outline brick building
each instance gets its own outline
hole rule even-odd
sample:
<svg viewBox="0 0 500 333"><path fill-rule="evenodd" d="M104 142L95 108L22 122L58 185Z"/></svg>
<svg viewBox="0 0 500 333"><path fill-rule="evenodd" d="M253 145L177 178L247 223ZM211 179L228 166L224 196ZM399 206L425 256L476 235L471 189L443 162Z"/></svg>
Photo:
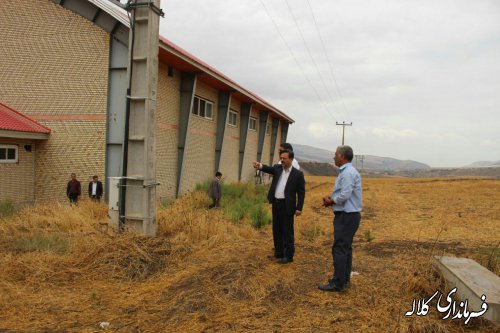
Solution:
<svg viewBox="0 0 500 333"><path fill-rule="evenodd" d="M129 22L125 12L106 0L33 0L29 2L2 0L0 6L0 103L12 113L20 114L41 132L35 136L9 138L0 121L0 147L16 146L18 160L5 163L0 160L0 199L10 198L20 202L52 200L65 201L65 185L73 171L84 184L95 173L106 183L107 177L121 176L126 100ZM198 183L211 178L216 170L220 170L228 181L251 181L255 175L250 161L258 159L266 163L276 162L279 143L285 141L291 118L262 99L163 37L160 36L158 88L156 119L156 179L161 184L157 189L157 198L162 199L182 194Z"/></svg>

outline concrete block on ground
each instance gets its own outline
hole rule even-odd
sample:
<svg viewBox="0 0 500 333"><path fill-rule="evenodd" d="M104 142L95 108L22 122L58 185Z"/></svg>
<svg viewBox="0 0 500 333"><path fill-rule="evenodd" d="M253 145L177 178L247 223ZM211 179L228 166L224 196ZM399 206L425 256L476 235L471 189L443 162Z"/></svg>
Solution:
<svg viewBox="0 0 500 333"><path fill-rule="evenodd" d="M464 258L459 258L443 256L435 256L434 258L437 265L444 277L452 286L457 288L457 296L463 300L468 299L469 310L480 311L483 303L480 296L485 295L488 308L483 317L495 323L500 323L500 277L496 275L472 259Z"/></svg>

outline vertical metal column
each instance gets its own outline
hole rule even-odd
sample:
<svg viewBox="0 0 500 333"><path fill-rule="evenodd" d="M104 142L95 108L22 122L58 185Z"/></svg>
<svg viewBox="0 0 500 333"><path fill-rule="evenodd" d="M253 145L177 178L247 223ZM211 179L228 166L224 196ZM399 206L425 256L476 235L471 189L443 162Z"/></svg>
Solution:
<svg viewBox="0 0 500 333"><path fill-rule="evenodd" d="M221 170L219 170L220 163L223 144L227 118L230 106L231 100L231 93L224 91L219 91L218 98L217 123L216 145L215 152L215 168L214 173Z"/></svg>
<svg viewBox="0 0 500 333"><path fill-rule="evenodd" d="M273 118L272 121L272 132L271 137L270 156L269 165L273 165L273 160L277 138L278 129L280 121L279 119L275 118Z"/></svg>
<svg viewBox="0 0 500 333"><path fill-rule="evenodd" d="M122 176L123 146L125 128L126 108L127 97L126 96L128 84L127 70L128 62L128 45L124 44L112 35L110 37L110 50L108 76L108 89L106 145L105 189L104 193L106 202L109 199L110 187L109 177L118 177ZM118 215L116 222L118 224Z"/></svg>
<svg viewBox="0 0 500 333"><path fill-rule="evenodd" d="M240 127L240 133L239 156L239 168L238 179L240 182L242 178L243 166L244 156L246 147L247 133L248 135L249 118L251 113L251 109L252 103L241 103Z"/></svg>
<svg viewBox="0 0 500 333"><path fill-rule="evenodd" d="M280 143L285 143L287 138L288 129L289 127L289 123L286 123L282 121L281 124L281 134Z"/></svg>
<svg viewBox="0 0 500 333"><path fill-rule="evenodd" d="M265 136L266 134L267 124L269 116L269 112L267 111L261 111L259 117L259 133L258 144L257 157L257 161L261 162L263 148Z"/></svg>
<svg viewBox="0 0 500 333"><path fill-rule="evenodd" d="M130 5L132 24L129 42L129 55L130 65L128 69L130 76L130 84L128 130L125 150L126 166L124 166L126 191L125 192L125 213L123 220L126 227L145 235L154 236L156 232L156 167L155 134L156 123L155 119L158 75L159 29L159 16L158 12L160 0L144 0L140 2L133 0Z"/></svg>
<svg viewBox="0 0 500 333"><path fill-rule="evenodd" d="M178 156L177 163L177 180L176 197L180 195L181 191L183 172L183 165L185 150L188 138L189 121L191 118L191 114L193 107L194 94L196 90L197 77L197 73L185 73L181 73L180 94L179 126Z"/></svg>

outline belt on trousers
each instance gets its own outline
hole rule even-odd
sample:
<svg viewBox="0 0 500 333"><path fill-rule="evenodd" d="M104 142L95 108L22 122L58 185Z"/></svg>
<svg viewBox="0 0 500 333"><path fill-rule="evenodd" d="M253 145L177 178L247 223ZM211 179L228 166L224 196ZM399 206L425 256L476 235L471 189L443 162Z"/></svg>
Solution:
<svg viewBox="0 0 500 333"><path fill-rule="evenodd" d="M352 212L338 211L334 211L334 215L347 214L359 214L359 212Z"/></svg>
<svg viewBox="0 0 500 333"><path fill-rule="evenodd" d="M280 199L276 198L273 200L276 202L283 202L286 200L284 198Z"/></svg>

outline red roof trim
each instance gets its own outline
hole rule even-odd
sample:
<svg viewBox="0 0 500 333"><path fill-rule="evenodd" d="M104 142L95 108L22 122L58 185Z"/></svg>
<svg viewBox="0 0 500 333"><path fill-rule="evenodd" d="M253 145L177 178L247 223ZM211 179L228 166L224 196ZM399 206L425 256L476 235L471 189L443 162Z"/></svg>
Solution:
<svg viewBox="0 0 500 333"><path fill-rule="evenodd" d="M51 132L51 129L40 124L34 120L26 116L4 104L0 102L0 129L5 130L17 131L24 132L43 133L48 134Z"/></svg>

